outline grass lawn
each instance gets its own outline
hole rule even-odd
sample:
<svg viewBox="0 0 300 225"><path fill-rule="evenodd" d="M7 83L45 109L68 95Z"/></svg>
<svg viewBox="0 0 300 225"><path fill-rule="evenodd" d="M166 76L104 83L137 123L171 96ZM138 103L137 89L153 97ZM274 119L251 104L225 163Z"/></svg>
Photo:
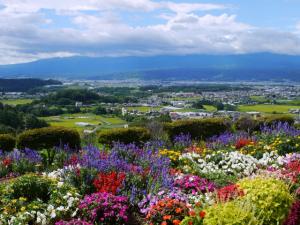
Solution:
<svg viewBox="0 0 300 225"><path fill-rule="evenodd" d="M137 110L141 112L147 112L152 109L153 110L158 110L158 111L163 107L155 107L143 106L140 106L136 107L128 107L125 109L130 110Z"/></svg>
<svg viewBox="0 0 300 225"><path fill-rule="evenodd" d="M263 103L267 101L267 99L263 96L251 96L250 99L259 103Z"/></svg>
<svg viewBox="0 0 300 225"><path fill-rule="evenodd" d="M71 128L75 128L79 131L83 131L85 129L103 128L106 129L117 127L123 127L123 125L127 123L121 119L117 117L111 117L101 116L93 114L82 114L78 113L80 114L66 114L58 116L45 117L41 118L44 119L48 122L49 122L51 126L61 126ZM92 126L87 126L85 127L77 125L76 123L80 123L78 122L88 123Z"/></svg>
<svg viewBox="0 0 300 225"><path fill-rule="evenodd" d="M217 111L216 107L209 105L204 105L205 110L211 112Z"/></svg>
<svg viewBox="0 0 300 225"><path fill-rule="evenodd" d="M0 100L1 103L8 105L18 105L31 103L33 100L31 99L9 99L5 100Z"/></svg>
<svg viewBox="0 0 300 225"><path fill-rule="evenodd" d="M272 112L281 113L288 113L289 109L295 109L300 108L300 106L288 105L271 105L259 104L257 105L243 105L239 106L239 111L245 112L254 111L265 113L274 113Z"/></svg>

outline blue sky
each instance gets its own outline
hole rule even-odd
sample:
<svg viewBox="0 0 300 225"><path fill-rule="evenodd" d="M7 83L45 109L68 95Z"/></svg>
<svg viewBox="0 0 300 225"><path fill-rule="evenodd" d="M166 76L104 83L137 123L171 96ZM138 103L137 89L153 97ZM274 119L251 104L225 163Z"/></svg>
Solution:
<svg viewBox="0 0 300 225"><path fill-rule="evenodd" d="M17 0L0 0L0 64L7 64L25 62L54 57L83 56L123 56L136 55L141 56L154 55L217 54L240 54L262 52L300 55L300 0L208 0L204 1L188 0L168 0L164 1L152 0Z"/></svg>

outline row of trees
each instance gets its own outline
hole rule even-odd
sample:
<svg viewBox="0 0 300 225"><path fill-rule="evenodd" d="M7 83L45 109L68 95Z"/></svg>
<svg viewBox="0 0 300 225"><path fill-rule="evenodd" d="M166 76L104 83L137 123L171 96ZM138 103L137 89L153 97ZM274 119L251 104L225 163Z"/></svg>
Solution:
<svg viewBox="0 0 300 225"><path fill-rule="evenodd" d="M49 126L48 123L43 120L41 120L34 115L29 113L25 113L21 111L20 112L17 108L6 105L1 104L0 102L0 133L17 133L26 129L40 128Z"/></svg>

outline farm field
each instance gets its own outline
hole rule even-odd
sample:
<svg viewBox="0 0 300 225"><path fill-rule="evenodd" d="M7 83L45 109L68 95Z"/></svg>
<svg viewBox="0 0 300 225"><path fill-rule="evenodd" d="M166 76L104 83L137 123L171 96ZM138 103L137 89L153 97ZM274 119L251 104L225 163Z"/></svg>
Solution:
<svg viewBox="0 0 300 225"><path fill-rule="evenodd" d="M289 109L299 109L300 107L300 106L290 105L276 105L262 104L258 104L256 105L242 105L238 107L239 111L246 112L255 111L263 113L267 113L268 114L276 112L277 113L288 113Z"/></svg>
<svg viewBox="0 0 300 225"><path fill-rule="evenodd" d="M137 110L141 112L147 112L152 109L153 110L159 110L157 111L161 110L162 106L154 107L145 106L142 106L138 107L127 107L128 110ZM199 109L191 108L181 108L183 109L178 109L173 111L180 112L194 112L199 111ZM216 111L216 108L213 106L208 105L204 105L205 110L211 112Z"/></svg>
<svg viewBox="0 0 300 225"><path fill-rule="evenodd" d="M126 122L121 119L117 117L108 117L92 114L84 114L78 113L80 114L66 114L58 116L44 117L41 119L45 119L52 126L61 126L69 128L75 128L80 131L82 131L85 129L106 129L118 127L123 127ZM83 123L81 127L79 123Z"/></svg>
<svg viewBox="0 0 300 225"><path fill-rule="evenodd" d="M4 100L0 100L1 103L9 105L19 105L31 103L33 100L31 99L8 99Z"/></svg>

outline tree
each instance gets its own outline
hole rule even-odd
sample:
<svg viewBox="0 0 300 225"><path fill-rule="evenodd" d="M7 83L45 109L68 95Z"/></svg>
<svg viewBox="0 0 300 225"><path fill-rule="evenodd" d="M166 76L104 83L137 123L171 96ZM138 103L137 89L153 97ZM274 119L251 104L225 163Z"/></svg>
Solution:
<svg viewBox="0 0 300 225"><path fill-rule="evenodd" d="M107 114L107 111L105 107L101 106L97 106L94 111L95 114L98 115L103 115Z"/></svg>
<svg viewBox="0 0 300 225"><path fill-rule="evenodd" d="M48 127L49 125L46 121L38 119L38 118L31 114L27 115L26 115L24 119L25 124L25 128L28 129L32 129L39 128Z"/></svg>
<svg viewBox="0 0 300 225"><path fill-rule="evenodd" d="M192 107L198 109L204 109L204 107L201 101L196 101L198 102L193 103Z"/></svg>

